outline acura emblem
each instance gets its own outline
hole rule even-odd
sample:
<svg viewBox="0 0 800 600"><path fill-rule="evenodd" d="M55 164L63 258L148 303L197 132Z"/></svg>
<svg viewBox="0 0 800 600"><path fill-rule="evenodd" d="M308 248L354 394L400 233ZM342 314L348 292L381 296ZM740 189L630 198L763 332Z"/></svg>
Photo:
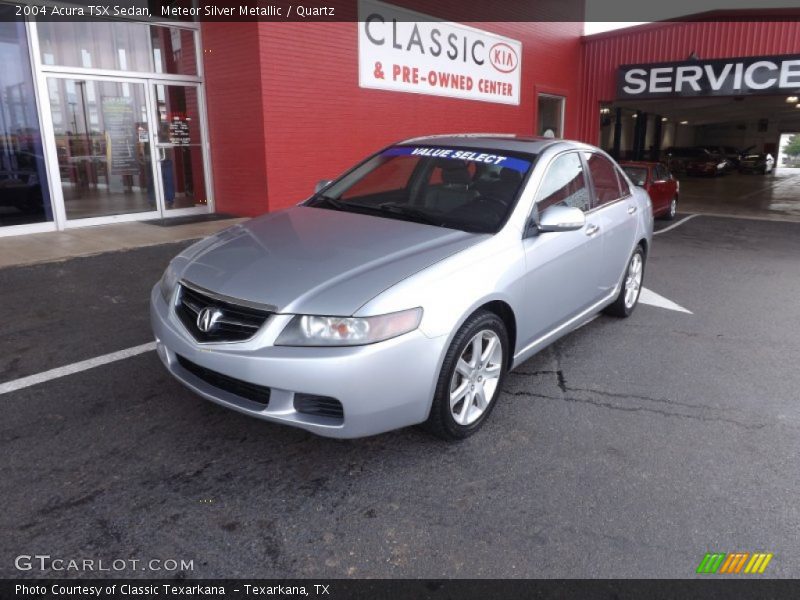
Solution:
<svg viewBox="0 0 800 600"><path fill-rule="evenodd" d="M212 307L206 307L199 312L196 323L197 327L201 332L206 333L210 332L214 327L217 322L223 315L221 311Z"/></svg>

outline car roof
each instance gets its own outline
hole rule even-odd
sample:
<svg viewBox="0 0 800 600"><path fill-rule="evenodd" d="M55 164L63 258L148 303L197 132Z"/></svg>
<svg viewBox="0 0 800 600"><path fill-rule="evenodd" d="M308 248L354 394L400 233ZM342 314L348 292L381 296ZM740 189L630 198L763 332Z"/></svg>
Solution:
<svg viewBox="0 0 800 600"><path fill-rule="evenodd" d="M539 154L546 148L559 144L569 145L570 147L584 149L593 149L592 147L581 142L546 137L526 136L511 134L469 133L438 135L411 138L397 143L402 145L415 144L430 144L480 149L491 149Z"/></svg>

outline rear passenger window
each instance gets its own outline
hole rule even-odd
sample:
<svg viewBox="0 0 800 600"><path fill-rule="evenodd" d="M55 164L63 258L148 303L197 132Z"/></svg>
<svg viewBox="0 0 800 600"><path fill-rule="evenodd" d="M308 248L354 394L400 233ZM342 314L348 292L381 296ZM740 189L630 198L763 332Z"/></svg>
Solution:
<svg viewBox="0 0 800 600"><path fill-rule="evenodd" d="M578 154L574 152L558 156L549 167L545 175L537 197L537 207L540 212L551 206L556 205L576 207L586 212L590 207L590 201L583 166Z"/></svg>
<svg viewBox="0 0 800 600"><path fill-rule="evenodd" d="M623 194L616 173L616 169L613 163L602 155L595 153L587 153L586 158L589 170L594 185L595 197L592 208L613 202L621 198Z"/></svg>

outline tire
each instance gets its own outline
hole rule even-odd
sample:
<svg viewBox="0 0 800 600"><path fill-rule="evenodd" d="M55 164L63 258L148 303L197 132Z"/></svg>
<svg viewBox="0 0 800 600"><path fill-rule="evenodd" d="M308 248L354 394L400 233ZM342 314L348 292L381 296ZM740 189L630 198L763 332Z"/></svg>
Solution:
<svg viewBox="0 0 800 600"><path fill-rule="evenodd" d="M677 212L677 205L678 199L677 195L672 198L670 205L666 212L663 213L660 217L660 219L670 221L675 219Z"/></svg>
<svg viewBox="0 0 800 600"><path fill-rule="evenodd" d="M604 312L609 315L621 318L627 318L632 314L638 302L644 275L645 263L645 256L642 246L637 246L628 262L620 291L617 297L613 303L604 309ZM635 263L639 263L639 270L632 273ZM635 284L633 291L629 290ZM637 280L636 273L638 273L638 282Z"/></svg>
<svg viewBox="0 0 800 600"><path fill-rule="evenodd" d="M429 432L447 441L461 440L472 435L483 425L497 402L505 377L510 354L508 335L503 321L495 314L485 310L479 310L467 319L456 334L445 356L439 376L429 416L424 426ZM474 363L474 342L480 335L481 353L488 354L485 361ZM456 399L451 409L451 392ZM496 373L496 377L484 377L487 373L492 374ZM489 351L489 344L494 340L493 350ZM482 397L476 390L483 390ZM462 366L457 373L456 366ZM481 398L485 399L481 408Z"/></svg>

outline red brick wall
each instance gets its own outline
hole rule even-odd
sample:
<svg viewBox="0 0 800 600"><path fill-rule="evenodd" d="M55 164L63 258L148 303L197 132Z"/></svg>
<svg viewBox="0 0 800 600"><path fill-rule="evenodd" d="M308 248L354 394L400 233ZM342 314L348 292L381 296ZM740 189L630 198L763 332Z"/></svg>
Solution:
<svg viewBox="0 0 800 600"><path fill-rule="evenodd" d="M264 122L265 98L262 85L260 40L257 23L212 23L202 26L202 36L209 131L216 211L240 215L255 215L265 211L267 204L267 172Z"/></svg>
<svg viewBox="0 0 800 600"><path fill-rule="evenodd" d="M206 73L217 211L251 215L290 206L309 196L317 179L332 178L368 154L393 141L419 135L475 131L534 134L536 119L536 90L566 95L566 138L577 135L582 22L467 23L475 27L519 40L523 43L521 105L514 106L432 96L358 88L357 23L348 23L204 24ZM246 185L228 171L240 161L256 180ZM258 164L266 167L266 173L258 173ZM257 45L254 40L253 27L257 27Z"/></svg>

